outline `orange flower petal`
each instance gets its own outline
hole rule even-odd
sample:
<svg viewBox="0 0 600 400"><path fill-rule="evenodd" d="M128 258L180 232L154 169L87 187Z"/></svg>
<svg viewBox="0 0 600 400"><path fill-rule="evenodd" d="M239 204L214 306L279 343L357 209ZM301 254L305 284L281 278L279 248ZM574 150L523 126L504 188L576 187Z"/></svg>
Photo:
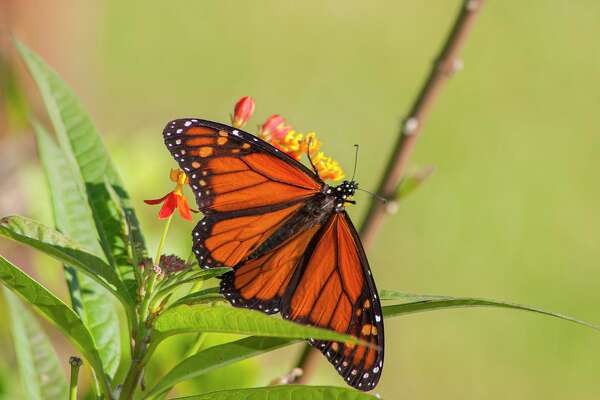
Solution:
<svg viewBox="0 0 600 400"><path fill-rule="evenodd" d="M178 198L179 197L172 192L167 195L166 200L160 210L158 216L161 220L167 218L172 215L174 211L177 206Z"/></svg>
<svg viewBox="0 0 600 400"><path fill-rule="evenodd" d="M179 211L180 216L184 219L190 221L192 221L192 217L191 215L189 206L187 201L185 197L181 196L177 196L177 207Z"/></svg>
<svg viewBox="0 0 600 400"><path fill-rule="evenodd" d="M144 200L144 203L151 205L154 205L162 203L171 193L172 192L168 193L164 196L162 198L156 199Z"/></svg>

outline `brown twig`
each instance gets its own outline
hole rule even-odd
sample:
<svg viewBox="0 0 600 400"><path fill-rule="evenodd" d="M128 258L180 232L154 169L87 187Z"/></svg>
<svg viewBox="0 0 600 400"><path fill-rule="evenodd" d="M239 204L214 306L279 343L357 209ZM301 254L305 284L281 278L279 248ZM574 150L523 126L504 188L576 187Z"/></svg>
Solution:
<svg viewBox="0 0 600 400"><path fill-rule="evenodd" d="M395 148L391 156L387 167L376 193L390 201L385 204L373 198L370 204L369 210L361 226L360 233L365 248L370 248L385 218L395 207L396 195L399 186L404 175L408 160L413 151L417 139L436 99L447 81L453 74L463 67L459 55L485 0L464 0L460 10L440 52L434 63L428 76L413 104L407 117L403 120ZM296 366L304 371L298 381L303 384L309 379L316 364L318 351L306 344Z"/></svg>

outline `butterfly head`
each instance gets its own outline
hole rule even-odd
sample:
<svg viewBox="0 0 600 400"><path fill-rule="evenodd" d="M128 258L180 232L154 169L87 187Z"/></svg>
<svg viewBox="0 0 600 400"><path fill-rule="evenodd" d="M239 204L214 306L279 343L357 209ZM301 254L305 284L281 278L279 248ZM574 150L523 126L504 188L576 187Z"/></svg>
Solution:
<svg viewBox="0 0 600 400"><path fill-rule="evenodd" d="M354 201L350 199L353 197L355 192L358 187L358 183L354 181L343 181L341 184L331 189L331 195L335 196L335 204L336 210L342 210L346 203L354 204Z"/></svg>

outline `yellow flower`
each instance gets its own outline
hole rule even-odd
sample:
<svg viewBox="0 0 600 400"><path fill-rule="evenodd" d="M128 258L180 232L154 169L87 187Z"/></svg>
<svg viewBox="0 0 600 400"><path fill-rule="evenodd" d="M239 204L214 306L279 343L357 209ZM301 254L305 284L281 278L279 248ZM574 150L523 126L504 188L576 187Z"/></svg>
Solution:
<svg viewBox="0 0 600 400"><path fill-rule="evenodd" d="M301 159L302 155L309 154L313 163L317 170L322 180L331 180L336 181L344 178L344 173L338 162L327 156L322 152L318 150L321 148L321 142L317 137L315 132L310 132L304 135L291 129L285 136L278 140L274 137L271 137L271 144L283 151L297 160Z"/></svg>
<svg viewBox="0 0 600 400"><path fill-rule="evenodd" d="M319 176L324 180L331 180L335 181L342 180L345 176L342 169L337 161L332 159L331 157L325 156L323 152L319 152L313 159L313 162L319 173Z"/></svg>

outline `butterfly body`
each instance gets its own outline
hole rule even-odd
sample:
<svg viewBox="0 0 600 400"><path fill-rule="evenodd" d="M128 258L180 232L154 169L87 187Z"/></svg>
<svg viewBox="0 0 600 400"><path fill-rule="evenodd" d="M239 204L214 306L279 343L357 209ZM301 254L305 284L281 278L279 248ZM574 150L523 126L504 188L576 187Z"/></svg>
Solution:
<svg viewBox="0 0 600 400"><path fill-rule="evenodd" d="M193 250L202 268L226 266L234 269L222 277L220 291L233 306L249 308L269 314L281 313L283 318L352 335L371 343L371 347L349 343L314 341L309 342L324 354L348 384L362 390L371 390L378 382L383 365L383 323L381 309L367 259L356 231L345 209L358 185L353 181L346 181L335 187L323 182L317 174L271 145L250 134L228 126L198 119L180 119L168 123L163 133L166 145L188 177L199 207L205 216L193 230Z"/></svg>

